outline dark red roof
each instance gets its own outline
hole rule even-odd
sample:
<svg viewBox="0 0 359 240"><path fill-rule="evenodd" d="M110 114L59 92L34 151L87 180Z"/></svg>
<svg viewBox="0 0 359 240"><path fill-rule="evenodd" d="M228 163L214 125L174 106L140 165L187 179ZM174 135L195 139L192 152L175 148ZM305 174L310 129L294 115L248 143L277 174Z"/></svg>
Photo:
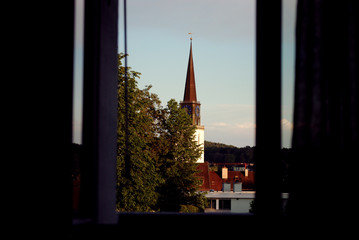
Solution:
<svg viewBox="0 0 359 240"><path fill-rule="evenodd" d="M252 171L248 171L248 175L246 178L243 173L239 171L228 171L228 178L226 179L222 179L217 173L213 171L209 171L209 166L208 161L204 163L198 164L198 167L197 167L199 171L198 175L201 180L202 178L202 184L199 189L201 191L208 191L212 189L215 191L221 191L222 189L222 185L224 182L227 183L231 183L231 190L233 190L233 183L238 182L242 182L242 189L245 190L253 190L254 188L254 172Z"/></svg>
<svg viewBox="0 0 359 240"><path fill-rule="evenodd" d="M211 185L210 189L213 189L215 191L221 191L222 189L222 183L223 183L222 179L216 172L212 171L210 171L210 187Z"/></svg>
<svg viewBox="0 0 359 240"><path fill-rule="evenodd" d="M210 184L209 177L209 166L208 162L205 162L203 163L198 164L197 168L199 171L198 175L197 175L202 181L202 185L200 185L200 191L208 191L210 188L209 182Z"/></svg>

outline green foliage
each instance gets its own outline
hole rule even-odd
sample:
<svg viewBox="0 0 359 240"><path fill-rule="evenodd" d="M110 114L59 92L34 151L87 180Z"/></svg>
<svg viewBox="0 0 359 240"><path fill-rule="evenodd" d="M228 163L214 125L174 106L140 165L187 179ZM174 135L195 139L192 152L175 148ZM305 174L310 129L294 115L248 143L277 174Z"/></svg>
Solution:
<svg viewBox="0 0 359 240"><path fill-rule="evenodd" d="M137 81L140 77L140 73L127 69L128 81L128 156L126 160L126 133L125 128L126 124L125 109L125 67L122 66L121 61L125 56L120 54L119 59L118 94L118 146L117 169L118 182L117 187L117 208L122 211L180 211L180 205L192 205L204 210L205 199L203 195L198 193L199 180L196 176L197 170L196 161L201 154L200 148L193 139L195 128L192 124L190 118L174 99L170 100L165 108L161 107L161 103L156 94L150 93L151 85L140 91L137 85Z"/></svg>
<svg viewBox="0 0 359 240"><path fill-rule="evenodd" d="M227 145L220 143L215 143L207 141L205 141L204 148L205 160L211 163L215 162L218 163L254 163L254 151L255 147L250 147L248 146L240 148L231 145Z"/></svg>
<svg viewBox="0 0 359 240"><path fill-rule="evenodd" d="M180 205L180 211L178 212L185 213L196 213L201 212L199 208L195 206L189 205Z"/></svg>
<svg viewBox="0 0 359 240"><path fill-rule="evenodd" d="M196 160L201 156L201 150L194 140L195 126L192 125L191 120L186 112L182 109L181 109L176 101L172 99L167 104L165 119L163 119L163 129L164 129L162 137L163 150L160 156L159 167L161 174L164 178L165 182L159 189L160 196L158 206L161 211L180 211L180 205L193 205L201 196L197 194L197 189L199 184L199 180L196 176L197 170Z"/></svg>
<svg viewBox="0 0 359 240"><path fill-rule="evenodd" d="M124 94L125 84L125 68L121 64L121 59L125 57L122 53L119 57L118 97L118 150L117 165L118 187L117 193L118 195L118 208L127 211L148 211L152 210L156 203L159 195L156 191L156 187L164 181L156 169L156 154L151 147L158 141L156 137L156 127L154 123L155 118L160 112L160 102L157 96L149 92L151 86L143 90L138 89L136 78L140 78L140 73L127 69L128 73L128 121L129 144L128 149L130 157L125 165L125 98Z"/></svg>

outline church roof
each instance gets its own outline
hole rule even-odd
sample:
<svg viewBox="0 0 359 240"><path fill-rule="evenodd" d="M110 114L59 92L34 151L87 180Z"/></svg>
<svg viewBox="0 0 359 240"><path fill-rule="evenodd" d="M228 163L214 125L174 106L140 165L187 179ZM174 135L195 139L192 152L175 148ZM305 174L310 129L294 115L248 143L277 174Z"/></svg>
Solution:
<svg viewBox="0 0 359 240"><path fill-rule="evenodd" d="M197 102L196 91L195 81L194 68L192 52L192 41L191 39L190 49L190 53L189 57L187 73L185 89L183 102Z"/></svg>

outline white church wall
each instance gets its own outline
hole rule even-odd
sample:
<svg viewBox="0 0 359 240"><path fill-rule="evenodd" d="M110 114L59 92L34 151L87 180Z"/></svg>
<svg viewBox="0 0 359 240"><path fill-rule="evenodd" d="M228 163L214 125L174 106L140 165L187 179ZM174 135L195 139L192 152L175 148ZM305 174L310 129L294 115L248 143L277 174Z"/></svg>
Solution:
<svg viewBox="0 0 359 240"><path fill-rule="evenodd" d="M197 142L197 143L201 145L203 152L202 150L202 154L201 156L197 161L197 163L204 163L204 127L200 126L202 127L197 127L195 134L195 138L194 138Z"/></svg>

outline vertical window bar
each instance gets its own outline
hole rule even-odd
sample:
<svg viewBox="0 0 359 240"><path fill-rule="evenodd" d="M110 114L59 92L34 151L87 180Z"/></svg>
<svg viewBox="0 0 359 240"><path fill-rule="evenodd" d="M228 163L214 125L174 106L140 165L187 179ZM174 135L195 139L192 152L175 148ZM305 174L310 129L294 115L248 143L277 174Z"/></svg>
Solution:
<svg viewBox="0 0 359 240"><path fill-rule="evenodd" d="M117 108L117 78L118 24L118 1L87 0L85 3L85 27L84 50L84 90L83 113L83 135L84 159L81 180L81 189L80 212L82 209L83 217L91 219L93 223L104 224L113 224L117 222L117 217L115 213L116 205L116 152Z"/></svg>
<svg viewBox="0 0 359 240"><path fill-rule="evenodd" d="M281 215L280 168L281 128L280 122L281 118L281 11L282 5L281 0L257 0L256 11L256 148L255 152L256 186L256 214L262 216Z"/></svg>

